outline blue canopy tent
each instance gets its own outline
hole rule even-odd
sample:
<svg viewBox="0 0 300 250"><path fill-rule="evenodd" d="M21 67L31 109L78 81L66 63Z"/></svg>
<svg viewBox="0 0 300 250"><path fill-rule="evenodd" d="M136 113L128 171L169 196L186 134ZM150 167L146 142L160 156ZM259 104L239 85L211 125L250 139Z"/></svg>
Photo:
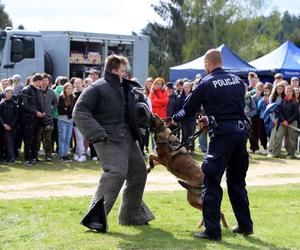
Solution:
<svg viewBox="0 0 300 250"><path fill-rule="evenodd" d="M221 52L223 59L223 69L238 75L247 75L249 71L257 71L255 68L243 60L236 54L223 44L217 48ZM201 57L187 63L178 66L170 67L169 73L169 77L170 81L174 82L178 79L186 78L191 79L195 79L196 74L200 73L201 75L205 75L204 62L204 56Z"/></svg>
<svg viewBox="0 0 300 250"><path fill-rule="evenodd" d="M258 69L265 70L269 70L275 73L282 73L285 78L290 78L294 76L300 77L300 49L291 42L287 41L279 47L271 52L253 61L249 62L249 64Z"/></svg>

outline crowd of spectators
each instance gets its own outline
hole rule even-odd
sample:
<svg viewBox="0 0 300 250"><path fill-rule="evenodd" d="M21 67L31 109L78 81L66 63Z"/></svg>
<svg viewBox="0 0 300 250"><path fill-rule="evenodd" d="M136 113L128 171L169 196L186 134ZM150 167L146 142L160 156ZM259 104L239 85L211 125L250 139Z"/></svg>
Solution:
<svg viewBox="0 0 300 250"><path fill-rule="evenodd" d="M97 160L97 156L93 146L86 141L72 120L72 115L73 109L78 98L84 89L99 78L99 70L91 70L89 76L84 79L74 77L70 79L63 76L56 77L54 84L51 75L44 73L37 73L27 78L24 84L21 80L23 78L17 74L10 78L1 80L0 89L0 160L5 163L14 164L17 158L22 159L23 152L25 164L30 166L37 162L44 160L50 162L56 154L62 162L67 162L71 161L70 154L73 150L73 159L79 162L83 162L87 160L87 156L90 156L92 160Z"/></svg>
<svg viewBox="0 0 300 250"><path fill-rule="evenodd" d="M25 164L30 165L42 160L51 161L56 154L62 162L66 162L73 160L80 162L84 162L90 157L93 161L98 159L93 146L83 136L72 120L72 111L77 100L83 90L99 78L99 71L93 69L87 78L83 79L74 77L70 79L61 75L53 81L51 75L45 73L30 75L23 84L21 75L15 75L8 79L2 79L0 86L0 160L5 163L13 164L23 151ZM256 73L250 72L248 76L248 83L244 85L246 89L244 114L251 120L251 132L249 137L250 151L256 154L263 154L269 157L279 157L284 146L287 158L295 158L299 148L298 130L299 118L299 81L298 77L293 77L288 81L284 79L282 74L275 74L273 83L268 82L262 83ZM197 74L194 80L184 79L178 79L174 84L170 82L166 83L164 79L160 77L154 79L150 77L146 80L144 94L151 111L167 121L183 107L185 99L201 82L202 76ZM180 128L176 133L182 142L193 136L197 128L197 117L192 117L180 124ZM154 142L147 129L140 146L145 158L149 152L150 139L154 151ZM197 140L197 145L204 154L207 149L208 132L205 128ZM193 155L195 148L194 143L190 143L186 148ZM206 115L202 107L197 115Z"/></svg>
<svg viewBox="0 0 300 250"><path fill-rule="evenodd" d="M262 83L256 73L250 72L248 75L248 81L245 81L245 87L246 91L245 100L245 114L251 121L251 131L249 137L250 151L253 153L267 155L267 157L281 157L282 147L285 147L285 157L290 158L295 158L296 154L299 150L298 126L299 122L299 79L293 76L289 81L285 80L282 74L278 73L274 76L274 83L266 82ZM149 98L153 112L157 114L162 118L167 120L183 107L185 100L189 93L201 83L202 76L198 73L194 80L184 79L178 79L174 84L170 82L165 84L164 78L157 78L154 80L150 77L147 79L145 93ZM196 117L191 117L190 119L181 123L177 135L184 141L193 136L196 130L197 121ZM198 147L204 154L207 149L207 130L204 129L198 139ZM195 145L191 144L186 146L191 155L195 149ZM148 149L149 141L147 137L144 142L144 148ZM205 111L201 107L197 116L205 115Z"/></svg>

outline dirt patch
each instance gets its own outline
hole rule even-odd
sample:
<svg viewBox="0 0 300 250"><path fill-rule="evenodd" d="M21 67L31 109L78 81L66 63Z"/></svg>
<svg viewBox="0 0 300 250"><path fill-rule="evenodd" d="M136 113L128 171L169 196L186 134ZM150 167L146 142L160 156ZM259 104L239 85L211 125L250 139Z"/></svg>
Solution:
<svg viewBox="0 0 300 250"><path fill-rule="evenodd" d="M0 185L0 199L12 199L35 198L46 198L62 196L67 196L71 197L78 196L85 196L92 195L99 180L99 176L79 175L77 179L73 177L71 181L66 181L66 176L62 176L61 180L53 181L46 181L42 183L36 182L26 182L13 185ZM251 164L248 171L247 180L247 186L273 185L279 185L291 183L300 183L300 162L297 160L277 160L271 159L268 161L263 161L258 164ZM146 186L146 191L167 191L184 190L177 182L176 178L166 171L154 171L149 174ZM225 186L225 180L222 181L222 186Z"/></svg>

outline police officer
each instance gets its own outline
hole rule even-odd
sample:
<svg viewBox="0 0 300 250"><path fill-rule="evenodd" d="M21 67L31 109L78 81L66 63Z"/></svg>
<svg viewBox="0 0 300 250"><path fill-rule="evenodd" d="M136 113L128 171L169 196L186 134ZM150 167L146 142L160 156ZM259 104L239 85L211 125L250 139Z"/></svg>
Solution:
<svg viewBox="0 0 300 250"><path fill-rule="evenodd" d="M196 232L195 237L213 240L221 240L220 213L220 209L222 197L222 189L220 185L221 179L226 169L226 174L229 198L236 218L239 225L233 229L233 233L239 233L245 235L249 235L253 233L253 225L250 214L245 179L249 163L248 159L248 155L246 147L249 124L244 115L244 104L245 88L243 83L238 76L222 71L222 55L217 49L211 49L206 52L204 60L205 64L205 69L208 75L203 79L201 84L188 96L183 109L173 116L173 124L195 115L202 103L207 116L200 119L201 123L209 126L210 140L209 146L202 165L202 169L205 175L203 193L202 191L203 207L203 213L205 228L205 232Z"/></svg>

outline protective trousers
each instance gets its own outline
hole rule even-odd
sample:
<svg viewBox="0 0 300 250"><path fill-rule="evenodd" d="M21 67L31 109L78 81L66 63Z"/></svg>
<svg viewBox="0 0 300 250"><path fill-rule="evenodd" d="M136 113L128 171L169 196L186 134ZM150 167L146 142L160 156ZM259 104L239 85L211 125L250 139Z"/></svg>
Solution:
<svg viewBox="0 0 300 250"><path fill-rule="evenodd" d="M233 210L238 223L239 227L245 230L249 230L252 229L252 222L249 209L249 203L246 188L245 178L249 163L247 149L246 150L247 137L247 133L238 133L234 134L215 135L211 138L206 156L202 165L202 169L205 175L203 194L203 211L204 223L206 228L205 232L212 237L217 237L221 236L220 216L220 209L223 192L220 185L222 177L226 169L226 176L228 189L228 193Z"/></svg>
<svg viewBox="0 0 300 250"><path fill-rule="evenodd" d="M141 152L136 141L133 140L130 130L124 128L123 132L126 138L119 141L112 141L102 142L94 144L99 159L102 163L103 170L104 172L99 182L93 198L92 197L91 205L98 199L103 196L104 197L106 214L108 215L113 206L122 187L125 182L119 214L119 223L125 225L133 225L144 224L155 218L146 205L142 200L147 174L146 166Z"/></svg>

